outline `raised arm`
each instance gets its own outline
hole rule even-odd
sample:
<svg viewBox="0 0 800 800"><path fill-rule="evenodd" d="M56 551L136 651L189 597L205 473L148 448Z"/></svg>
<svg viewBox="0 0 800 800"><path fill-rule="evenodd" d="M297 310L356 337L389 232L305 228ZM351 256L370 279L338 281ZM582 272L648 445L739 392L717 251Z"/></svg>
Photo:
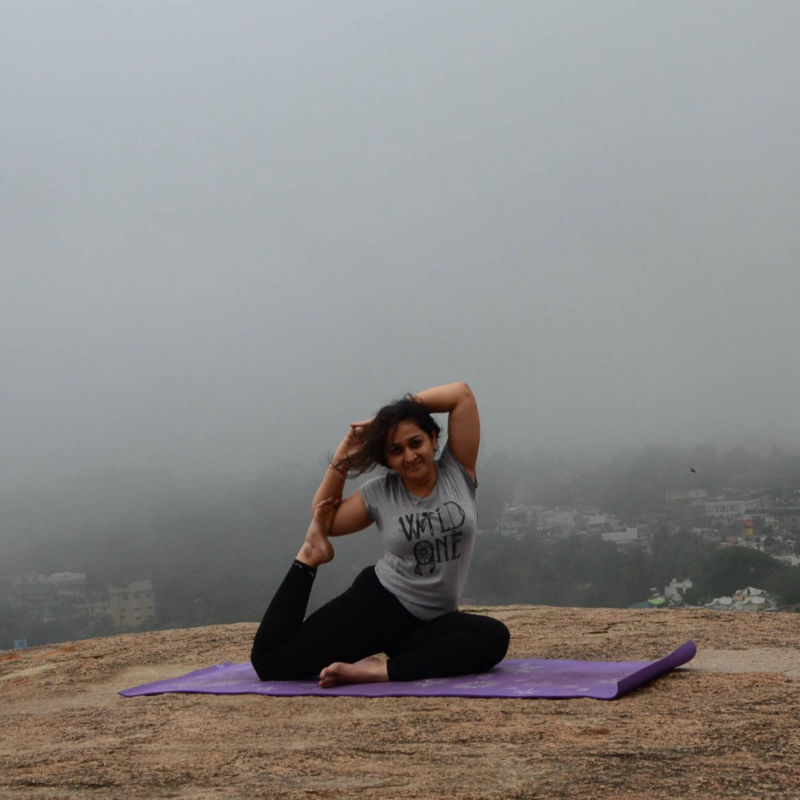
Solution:
<svg viewBox="0 0 800 800"><path fill-rule="evenodd" d="M342 498L348 470L348 457L362 446L357 427L351 425L349 432L338 446L328 466L312 501L312 512L324 498ZM367 528L373 521L367 512L361 494L359 490L341 500L336 512L329 535L336 536L356 532Z"/></svg>
<svg viewBox="0 0 800 800"><path fill-rule="evenodd" d="M448 445L452 453L474 480L480 441L480 423L476 400L468 384L463 381L429 388L415 395L427 410L433 413L448 413Z"/></svg>

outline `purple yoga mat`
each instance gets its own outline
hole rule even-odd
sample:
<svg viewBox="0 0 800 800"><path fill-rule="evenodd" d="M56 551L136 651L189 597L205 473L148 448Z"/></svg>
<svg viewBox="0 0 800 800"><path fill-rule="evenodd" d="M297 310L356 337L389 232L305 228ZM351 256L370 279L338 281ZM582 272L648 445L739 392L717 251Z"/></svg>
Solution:
<svg viewBox="0 0 800 800"><path fill-rule="evenodd" d="M540 659L506 659L487 673L413 681L354 684L324 689L319 688L316 680L260 681L249 663L236 664L228 662L194 671L180 677L154 682L119 692L126 697L176 692L183 693L236 694L254 693L275 696L297 696L301 695L383 697L408 696L452 696L498 698L559 698L586 697L598 699L615 699L637 687L691 660L696 652L696 645L690 640L659 661L604 662Z"/></svg>

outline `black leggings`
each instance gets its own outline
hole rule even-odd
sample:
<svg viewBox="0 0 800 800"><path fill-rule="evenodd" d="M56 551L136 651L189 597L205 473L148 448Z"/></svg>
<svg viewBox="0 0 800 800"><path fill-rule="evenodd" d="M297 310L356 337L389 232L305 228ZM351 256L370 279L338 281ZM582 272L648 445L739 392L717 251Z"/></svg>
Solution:
<svg viewBox="0 0 800 800"><path fill-rule="evenodd" d="M510 635L504 623L490 617L457 611L445 614L430 621L422 621L410 613L378 580L373 567L365 568L347 590L303 620L314 579L314 570L294 562L267 610L254 639L250 660L261 680L305 679L317 676L323 668L336 661L351 663L382 651L389 656L387 667L390 680L401 681L484 672L502 660L507 651Z"/></svg>

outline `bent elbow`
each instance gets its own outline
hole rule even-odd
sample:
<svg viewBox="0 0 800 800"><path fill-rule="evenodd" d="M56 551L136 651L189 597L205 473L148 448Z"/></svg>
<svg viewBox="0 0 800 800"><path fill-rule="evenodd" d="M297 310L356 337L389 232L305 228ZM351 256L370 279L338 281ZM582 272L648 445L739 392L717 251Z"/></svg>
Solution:
<svg viewBox="0 0 800 800"><path fill-rule="evenodd" d="M469 384L465 381L461 381L456 384L459 394L465 398L474 397L474 394Z"/></svg>

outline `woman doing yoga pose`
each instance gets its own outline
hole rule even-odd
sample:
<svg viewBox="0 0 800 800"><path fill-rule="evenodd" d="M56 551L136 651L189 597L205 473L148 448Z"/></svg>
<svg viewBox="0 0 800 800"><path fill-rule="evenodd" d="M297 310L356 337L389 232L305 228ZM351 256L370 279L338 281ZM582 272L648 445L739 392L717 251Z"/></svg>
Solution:
<svg viewBox="0 0 800 800"><path fill-rule="evenodd" d="M302 546L266 612L254 640L250 659L261 680L298 679L319 676L321 688L344 683L395 680L403 681L487 671L506 655L510 635L504 624L490 617L456 610L465 582L477 530L475 469L480 441L479 416L474 396L467 383L454 383L432 388L387 405L369 420L352 424L330 462L312 503L312 519ZM374 522L382 534L385 551L378 563L361 571L349 589L304 619L317 567L334 557L330 538L363 530ZM342 493L347 476L361 474L378 465L388 468L387 474L371 479L343 500ZM448 413L447 443L437 459L439 428L431 413ZM375 657L384 652L389 660Z"/></svg>

